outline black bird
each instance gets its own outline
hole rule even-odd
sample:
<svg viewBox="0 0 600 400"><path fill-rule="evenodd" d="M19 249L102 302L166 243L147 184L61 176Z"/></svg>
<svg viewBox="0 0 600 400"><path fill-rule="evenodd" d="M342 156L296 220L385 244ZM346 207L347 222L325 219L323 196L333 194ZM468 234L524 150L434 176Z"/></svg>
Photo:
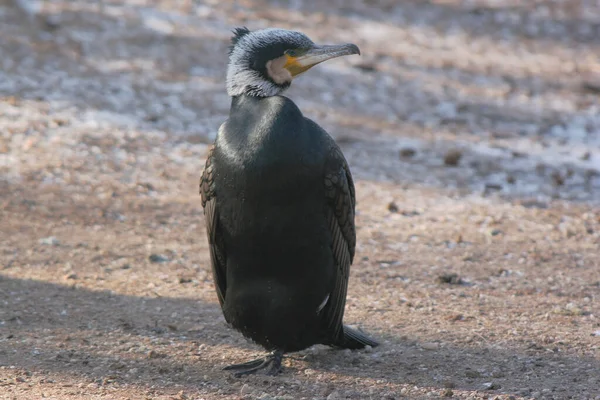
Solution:
<svg viewBox="0 0 600 400"><path fill-rule="evenodd" d="M241 375L269 367L269 374L280 372L283 353L298 351L319 343L341 348L357 349L377 345L376 341L342 324L350 267L354 256L356 237L354 221L355 211L355 190L351 174L342 152L326 131L304 116L291 100L279 94L291 85L292 78L327 59L361 53L355 44L318 46L302 33L279 29L250 30L237 27L232 38L227 75L227 91L232 100L229 118L219 129L215 143L208 156L200 184L210 250L212 269L216 290L226 321L245 336L272 352L265 358L227 367Z"/></svg>

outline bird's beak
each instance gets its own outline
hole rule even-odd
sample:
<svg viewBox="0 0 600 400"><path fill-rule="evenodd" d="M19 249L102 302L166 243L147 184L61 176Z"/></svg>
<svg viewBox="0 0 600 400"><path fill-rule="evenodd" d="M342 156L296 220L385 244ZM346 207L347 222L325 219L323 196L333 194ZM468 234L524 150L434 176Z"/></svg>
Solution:
<svg viewBox="0 0 600 400"><path fill-rule="evenodd" d="M287 61L284 66L290 73L294 77L306 71L315 65L327 60L343 56L355 54L360 54L359 48L354 44L343 44L341 45L329 45L315 46L309 49L301 55L297 56L286 55Z"/></svg>

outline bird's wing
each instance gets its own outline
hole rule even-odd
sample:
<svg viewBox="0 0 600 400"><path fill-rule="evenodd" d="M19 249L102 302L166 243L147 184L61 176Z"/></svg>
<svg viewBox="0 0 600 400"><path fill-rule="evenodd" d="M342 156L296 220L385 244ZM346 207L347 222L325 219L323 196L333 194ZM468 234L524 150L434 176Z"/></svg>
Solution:
<svg viewBox="0 0 600 400"><path fill-rule="evenodd" d="M342 323L345 306L350 267L353 260L356 242L356 234L354 221L355 211L355 192L353 180L347 163L340 149L334 144L326 163L324 178L327 205L326 209L329 227L332 239L331 244L335 262L337 267L334 274L334 284L327 303L323 309L323 317L327 324L326 329L333 339L343 335Z"/></svg>
<svg viewBox="0 0 600 400"><path fill-rule="evenodd" d="M217 201L214 184L214 165L213 160L214 146L209 151L204 170L200 180L200 194L202 198L202 204L204 211L207 234L209 243L211 263L213 278L219 302L222 308L224 303L226 290L226 260L224 248L219 231L219 219L217 205Z"/></svg>

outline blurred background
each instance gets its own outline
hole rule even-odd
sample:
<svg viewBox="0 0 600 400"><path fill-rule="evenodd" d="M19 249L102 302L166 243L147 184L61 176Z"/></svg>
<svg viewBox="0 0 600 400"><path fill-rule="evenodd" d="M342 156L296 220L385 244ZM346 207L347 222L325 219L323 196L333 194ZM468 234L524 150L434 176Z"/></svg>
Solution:
<svg viewBox="0 0 600 400"><path fill-rule="evenodd" d="M459 395L468 398L597 398L599 383L600 225L600 2L596 0L333 0L329 1L227 0L186 1L171 0L0 0L0 396L74 398L187 398L329 398L418 398ZM212 286L198 185L207 150L230 109L224 83L231 30L239 25L252 29L279 27L302 31L318 43L356 43L363 54L323 63L295 80L287 95L337 140L347 157L357 185L357 254L353 267L346 314L349 323L358 323L386 344L374 353L306 353L307 361L292 361L290 374L274 380L233 382L218 367L248 358L257 350L224 325Z"/></svg>
<svg viewBox="0 0 600 400"><path fill-rule="evenodd" d="M363 177L512 196L591 200L600 198L600 51L600 5L594 0L534 1L489 0L473 1L343 1L321 2L299 1L52 1L4 0L0 37L2 51L0 93L24 104L2 104L7 117L2 122L2 172L12 177L29 171L51 147L53 156L65 160L82 156L77 148L93 137L106 141L128 140L126 132L133 129L142 140L157 136L163 137L170 158L188 150L194 152L212 141L219 126L228 115L229 100L223 87L231 27L246 25L252 29L275 26L303 31L319 43L353 42L359 45L364 55L323 65L296 81L288 93L308 116L313 117L346 146L346 150ZM138 149L115 146L97 155L117 163ZM49 129L39 132L31 118ZM49 170L48 179L63 179ZM65 139L74 145L60 146ZM14 151L28 145L27 152Z"/></svg>

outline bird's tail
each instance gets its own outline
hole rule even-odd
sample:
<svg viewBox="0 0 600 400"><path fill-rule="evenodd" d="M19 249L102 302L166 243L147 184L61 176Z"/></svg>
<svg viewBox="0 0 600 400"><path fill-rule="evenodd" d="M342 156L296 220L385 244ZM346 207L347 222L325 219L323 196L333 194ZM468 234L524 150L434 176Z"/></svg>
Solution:
<svg viewBox="0 0 600 400"><path fill-rule="evenodd" d="M343 325L343 334L339 336L339 338L332 343L329 344L336 347L351 349L361 349L368 345L368 346L375 347L379 345L379 343L369 337L365 334L355 329L351 328L346 325Z"/></svg>

